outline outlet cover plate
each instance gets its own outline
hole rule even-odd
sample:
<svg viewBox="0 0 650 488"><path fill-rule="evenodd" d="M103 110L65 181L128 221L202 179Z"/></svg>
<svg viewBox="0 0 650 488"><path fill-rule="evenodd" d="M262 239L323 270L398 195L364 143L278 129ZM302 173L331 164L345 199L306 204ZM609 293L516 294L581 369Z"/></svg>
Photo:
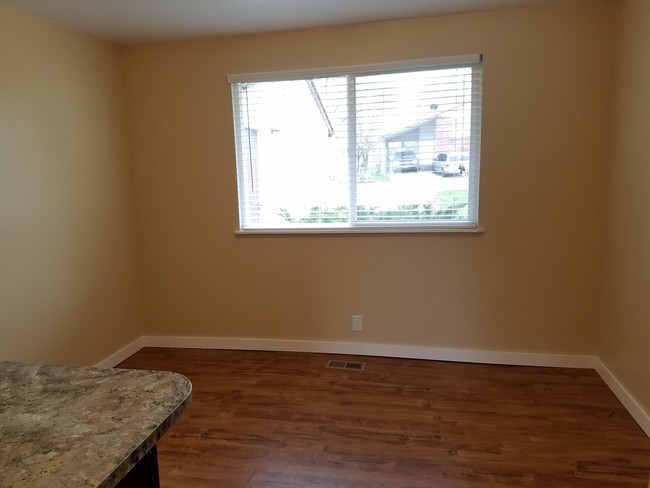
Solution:
<svg viewBox="0 0 650 488"><path fill-rule="evenodd" d="M352 331L355 332L362 332L363 330L363 317L360 315L353 315L352 318Z"/></svg>

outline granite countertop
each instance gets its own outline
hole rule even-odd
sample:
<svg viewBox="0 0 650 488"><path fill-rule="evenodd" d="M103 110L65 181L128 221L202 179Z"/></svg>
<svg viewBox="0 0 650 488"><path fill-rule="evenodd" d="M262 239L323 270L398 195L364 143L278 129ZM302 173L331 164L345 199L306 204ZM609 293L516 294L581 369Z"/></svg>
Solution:
<svg viewBox="0 0 650 488"><path fill-rule="evenodd" d="M113 488L140 459L148 452L188 406L191 399L191 382L180 374L166 372L0 362L0 488L87 488Z"/></svg>

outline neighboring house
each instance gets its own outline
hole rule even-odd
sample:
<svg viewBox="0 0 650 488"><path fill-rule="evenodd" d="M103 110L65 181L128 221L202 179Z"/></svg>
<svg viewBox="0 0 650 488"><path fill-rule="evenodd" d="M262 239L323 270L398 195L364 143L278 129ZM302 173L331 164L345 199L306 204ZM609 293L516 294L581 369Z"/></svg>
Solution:
<svg viewBox="0 0 650 488"><path fill-rule="evenodd" d="M386 170L390 171L397 152L404 150L414 151L417 156L420 165L430 165L439 152L448 152L453 150L456 139L453 135L453 118L435 115L383 136L386 158Z"/></svg>

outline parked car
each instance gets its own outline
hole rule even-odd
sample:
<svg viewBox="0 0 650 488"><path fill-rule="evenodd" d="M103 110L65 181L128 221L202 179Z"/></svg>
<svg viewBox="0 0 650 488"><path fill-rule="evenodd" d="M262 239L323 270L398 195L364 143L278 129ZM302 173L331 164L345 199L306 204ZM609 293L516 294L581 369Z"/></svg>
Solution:
<svg viewBox="0 0 650 488"><path fill-rule="evenodd" d="M393 156L391 163L392 171L394 172L398 172L406 170L411 170L418 171L419 163L417 155L415 151L406 149L396 150Z"/></svg>
<svg viewBox="0 0 650 488"><path fill-rule="evenodd" d="M461 175L466 172L469 165L469 153L441 153L434 159L432 167L433 172L441 174L442 176L453 175Z"/></svg>

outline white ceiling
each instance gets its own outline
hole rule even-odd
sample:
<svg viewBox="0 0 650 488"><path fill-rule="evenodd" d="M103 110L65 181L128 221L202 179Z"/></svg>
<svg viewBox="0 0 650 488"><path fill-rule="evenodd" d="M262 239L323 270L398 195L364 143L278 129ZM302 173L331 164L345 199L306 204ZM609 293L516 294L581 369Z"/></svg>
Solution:
<svg viewBox="0 0 650 488"><path fill-rule="evenodd" d="M527 7L541 4L570 2L575 0L0 0L5 3L80 31L108 40L119 43L168 40L194 37L227 35L318 27L399 19L515 7Z"/></svg>

